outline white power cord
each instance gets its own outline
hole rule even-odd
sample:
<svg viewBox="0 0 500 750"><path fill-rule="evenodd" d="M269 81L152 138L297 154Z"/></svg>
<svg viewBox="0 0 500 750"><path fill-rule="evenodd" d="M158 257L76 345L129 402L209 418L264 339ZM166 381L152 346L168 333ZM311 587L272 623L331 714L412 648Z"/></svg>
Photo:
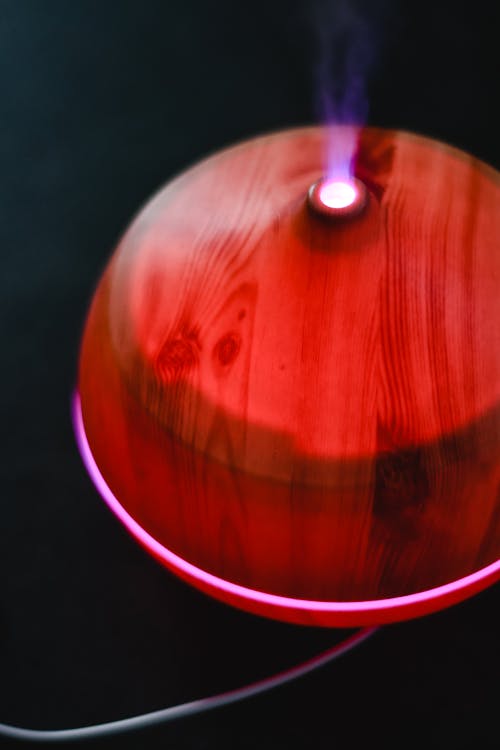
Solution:
<svg viewBox="0 0 500 750"><path fill-rule="evenodd" d="M212 696L125 719L89 726L68 729L52 730L39 730L23 728L0 723L0 737L36 742L52 742L91 739L147 728L181 718L198 714L243 700L260 694L305 675L333 661L362 643L378 629L373 627L361 629L336 646L296 666L246 686Z"/></svg>

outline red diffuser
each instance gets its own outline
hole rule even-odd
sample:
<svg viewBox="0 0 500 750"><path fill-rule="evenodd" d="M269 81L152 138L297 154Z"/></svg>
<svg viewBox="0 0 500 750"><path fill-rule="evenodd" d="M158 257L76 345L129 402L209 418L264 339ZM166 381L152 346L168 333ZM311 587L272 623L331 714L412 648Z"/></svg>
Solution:
<svg viewBox="0 0 500 750"><path fill-rule="evenodd" d="M250 611L303 624L346 626L383 623L421 615L464 598L500 578L500 180L497 172L454 148L406 133L366 129L361 134L354 178L347 187L322 190L328 130L317 127L283 132L252 140L212 156L167 184L135 218L105 269L91 305L81 349L76 420L83 456L105 499L135 537L169 568L208 593Z"/></svg>

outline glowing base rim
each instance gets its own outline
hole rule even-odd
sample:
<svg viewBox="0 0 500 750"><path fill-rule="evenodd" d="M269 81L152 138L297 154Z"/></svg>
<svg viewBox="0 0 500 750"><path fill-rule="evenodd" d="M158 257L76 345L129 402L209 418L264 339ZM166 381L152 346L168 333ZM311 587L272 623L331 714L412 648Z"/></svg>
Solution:
<svg viewBox="0 0 500 750"><path fill-rule="evenodd" d="M84 464L97 490L110 509L140 544L167 567L178 575L198 588L225 602L254 613L286 621L318 626L351 627L388 623L424 615L458 602L480 591L500 578L500 559L473 573L449 583L417 593L384 599L346 602L297 599L256 590L234 583L210 573L190 563L165 547L136 522L120 503L107 484L96 463L90 448L85 431L79 393L75 391L72 402L73 424L77 445Z"/></svg>

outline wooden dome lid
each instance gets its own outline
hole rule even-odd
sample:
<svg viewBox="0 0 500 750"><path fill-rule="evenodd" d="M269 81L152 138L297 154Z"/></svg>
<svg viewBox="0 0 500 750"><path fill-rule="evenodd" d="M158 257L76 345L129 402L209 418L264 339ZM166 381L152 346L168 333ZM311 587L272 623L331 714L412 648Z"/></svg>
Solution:
<svg viewBox="0 0 500 750"><path fill-rule="evenodd" d="M460 431L497 406L500 394L500 354L498 321L500 317L499 180L491 170L459 152L407 134L365 130L357 169L370 188L370 202L364 214L348 222L324 222L314 216L304 202L309 186L322 174L326 144L323 129L307 129L259 138L209 158L169 184L143 210L121 242L111 267L110 318L114 343L125 378L147 409L185 442L222 461L258 474L284 479L300 476L311 483L328 481L328 463L367 458L432 442Z"/></svg>
<svg viewBox="0 0 500 750"><path fill-rule="evenodd" d="M367 129L361 135L355 174L369 189L365 210L350 219L327 221L310 210L306 198L310 185L323 176L328 133L322 128L304 128L254 139L209 157L168 184L139 212L114 253L95 294L83 338L79 380L84 427L98 470L135 528L138 524L154 543L145 543L167 565L209 592L255 611L301 622L350 625L395 619L436 609L500 576L500 177L494 170L456 149L407 133ZM247 592L285 598L275 607ZM210 575L239 590L215 585ZM172 562L170 550L188 563Z"/></svg>

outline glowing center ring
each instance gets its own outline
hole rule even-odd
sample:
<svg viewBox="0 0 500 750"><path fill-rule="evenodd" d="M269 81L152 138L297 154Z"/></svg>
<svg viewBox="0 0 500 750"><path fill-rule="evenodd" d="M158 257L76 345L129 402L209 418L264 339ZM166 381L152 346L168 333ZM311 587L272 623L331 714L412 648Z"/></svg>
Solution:
<svg viewBox="0 0 500 750"><path fill-rule="evenodd" d="M352 218L360 214L364 209L368 200L368 192L364 183L355 176L346 180L333 180L329 178L321 178L310 187L307 198L310 208L317 214L324 217L334 219L341 219Z"/></svg>

